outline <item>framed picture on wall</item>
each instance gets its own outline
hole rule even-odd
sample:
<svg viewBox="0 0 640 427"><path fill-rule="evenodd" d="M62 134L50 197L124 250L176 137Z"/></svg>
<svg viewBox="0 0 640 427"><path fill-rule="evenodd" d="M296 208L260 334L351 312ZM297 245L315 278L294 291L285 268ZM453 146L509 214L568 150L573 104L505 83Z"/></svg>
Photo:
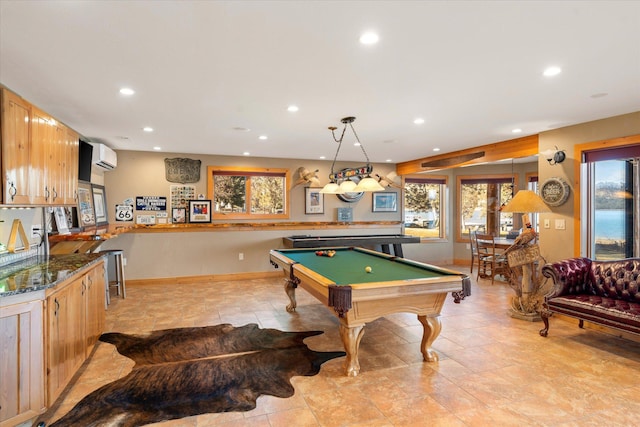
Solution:
<svg viewBox="0 0 640 427"><path fill-rule="evenodd" d="M189 215L188 215L190 223L211 223L211 200L189 200Z"/></svg>
<svg viewBox="0 0 640 427"><path fill-rule="evenodd" d="M172 208L172 223L177 224L182 223L186 223L186 208L179 207L177 208Z"/></svg>
<svg viewBox="0 0 640 427"><path fill-rule="evenodd" d="M323 193L320 193L321 188L317 188L305 187L305 214L324 214L324 202Z"/></svg>
<svg viewBox="0 0 640 427"><path fill-rule="evenodd" d="M374 192L372 200L373 200L373 212L397 212L397 192Z"/></svg>
<svg viewBox="0 0 640 427"><path fill-rule="evenodd" d="M107 206L105 190L104 186L99 185L95 184L91 184L94 206L96 225L100 226L104 225L108 225L108 221Z"/></svg>
<svg viewBox="0 0 640 427"><path fill-rule="evenodd" d="M79 181L78 186L78 196L77 200L78 218L79 226L83 228L97 225L96 224L92 189L90 183L82 181Z"/></svg>

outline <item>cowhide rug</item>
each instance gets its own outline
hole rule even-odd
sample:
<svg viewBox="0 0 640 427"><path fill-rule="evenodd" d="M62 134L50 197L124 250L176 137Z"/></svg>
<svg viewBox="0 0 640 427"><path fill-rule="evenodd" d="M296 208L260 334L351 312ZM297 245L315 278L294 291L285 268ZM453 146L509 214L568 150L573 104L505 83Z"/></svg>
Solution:
<svg viewBox="0 0 640 427"><path fill-rule="evenodd" d="M107 333L100 336L101 341L114 344L119 353L136 361L132 373L100 388L85 397L68 413L50 426L137 426L206 413L250 410L256 407L256 399L263 394L284 398L294 395L294 389L290 382L291 376L311 376L318 373L323 362L343 356L344 352L318 352L310 350L303 342L305 338L321 334L323 331L284 332L273 329L260 329L255 323L236 328L228 323L214 326L174 329L155 331L147 335L130 335L118 333Z"/></svg>

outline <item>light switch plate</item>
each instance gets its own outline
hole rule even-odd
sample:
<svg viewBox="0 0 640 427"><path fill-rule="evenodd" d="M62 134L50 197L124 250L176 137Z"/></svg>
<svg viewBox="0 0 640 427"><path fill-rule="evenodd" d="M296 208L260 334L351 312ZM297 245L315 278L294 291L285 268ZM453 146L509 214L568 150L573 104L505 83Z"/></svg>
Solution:
<svg viewBox="0 0 640 427"><path fill-rule="evenodd" d="M564 230L565 228L565 220L563 219L556 219L555 222L555 229L560 230Z"/></svg>

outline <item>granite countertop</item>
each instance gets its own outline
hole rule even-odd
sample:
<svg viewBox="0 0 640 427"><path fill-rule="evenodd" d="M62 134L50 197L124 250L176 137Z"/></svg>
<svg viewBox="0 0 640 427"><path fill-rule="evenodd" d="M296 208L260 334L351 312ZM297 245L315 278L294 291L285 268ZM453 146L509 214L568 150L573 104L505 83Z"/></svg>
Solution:
<svg viewBox="0 0 640 427"><path fill-rule="evenodd" d="M105 254L93 253L86 254L52 255L48 257L38 256L4 266L0 270L0 298L18 294L42 290L52 287L73 275L80 270L98 261Z"/></svg>

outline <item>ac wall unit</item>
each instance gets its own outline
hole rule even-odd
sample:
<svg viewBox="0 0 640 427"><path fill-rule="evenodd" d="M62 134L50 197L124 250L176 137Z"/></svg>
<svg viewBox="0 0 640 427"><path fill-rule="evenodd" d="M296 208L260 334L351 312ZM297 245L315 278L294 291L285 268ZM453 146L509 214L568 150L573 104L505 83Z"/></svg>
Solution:
<svg viewBox="0 0 640 427"><path fill-rule="evenodd" d="M92 162L97 166L103 169L108 170L112 170L116 168L117 164L117 155L115 151L108 147L104 144L100 143L92 143L93 147Z"/></svg>

